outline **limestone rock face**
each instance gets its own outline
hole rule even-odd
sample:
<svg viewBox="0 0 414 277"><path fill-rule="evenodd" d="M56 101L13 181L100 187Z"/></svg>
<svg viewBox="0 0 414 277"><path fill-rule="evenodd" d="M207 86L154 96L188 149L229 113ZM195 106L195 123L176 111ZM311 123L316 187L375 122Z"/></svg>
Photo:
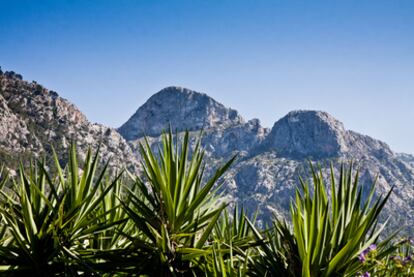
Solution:
<svg viewBox="0 0 414 277"><path fill-rule="evenodd" d="M267 146L275 150L282 156L298 159L309 158L329 158L336 157L348 151L347 140L347 134L342 123L337 120L327 113L318 111L293 111L275 123L267 139Z"/></svg>
<svg viewBox="0 0 414 277"><path fill-rule="evenodd" d="M58 96L56 92L50 91L35 82L30 83L23 80L22 76L13 72L5 72L0 75L0 160L10 165L14 165L28 156L38 157L50 152L52 145L60 155L62 165L67 160L66 153L71 141L76 141L80 157L84 157L89 146L95 149L100 145L103 162L110 160L110 164L116 169L126 164L133 171L138 170L138 162L129 145L117 131L111 128L89 122L84 114L68 101Z"/></svg>
<svg viewBox="0 0 414 277"><path fill-rule="evenodd" d="M11 111L7 105L7 102L1 94L0 97L0 141L5 143L0 151L4 154L8 154L12 155L16 153L23 153L26 151L32 151L35 153L40 152L42 148L41 144L37 138L31 136L26 122L22 120Z"/></svg>
<svg viewBox="0 0 414 277"><path fill-rule="evenodd" d="M246 122L238 113L227 108L205 95L185 89L168 88L152 96L119 130L137 153L144 132L151 135L150 142L154 147L160 144L160 132L170 124L173 130L183 131L187 129L192 131L193 138L198 136L200 130L204 129L202 141L206 154L208 168L206 168L207 175L212 174L214 169L237 153L238 158L226 177L224 189L226 197L243 205L250 211L260 210L259 218L264 221L270 220L274 214L281 217L289 215L289 203L293 199L298 183L298 177L302 176L305 180L310 177L309 161L320 164L324 176L328 177L331 161L338 172L341 164L353 161L355 166L360 172L360 181L365 187L369 187L378 175L376 197L384 196L394 185L394 191L390 198L383 215L384 219L391 214L391 226L406 226L405 231L413 234L414 216L414 171L411 156L396 155L385 143L365 135L346 129L342 123L326 112L318 111L293 111L276 122L271 130L261 126L259 121L255 119ZM172 110L171 106L180 107ZM238 116L231 116L234 112Z"/></svg>
<svg viewBox="0 0 414 277"><path fill-rule="evenodd" d="M360 172L360 183L367 188L377 178L376 198L382 196L394 186L393 192L383 214L384 219L390 216L390 222L393 227L406 226L405 231L414 235L414 156L394 153L386 143L347 129L342 123L327 113L319 111L293 111L275 123L271 130L262 126L258 119L244 120L238 112L224 106L205 94L178 87L168 87L155 94L118 130L90 122L73 104L34 82L30 83L23 80L22 76L13 72L0 72L0 160L14 169L19 160L32 156L41 156L51 151L52 144L60 155L63 164L67 159L65 153L72 140L76 141L80 156L84 156L88 147L96 148L100 143L103 162L110 160L113 168L125 167L139 174L139 146L144 134L149 135L148 140L154 149L160 144L162 131L171 126L181 136L184 130L191 130L191 142L193 146L199 133L203 130L202 144L205 151L207 176L212 174L217 167L237 153L238 157L224 179L223 192L227 199L242 204L252 213L259 209L261 221L270 220L274 214L282 217L289 215L289 202L294 198L299 176L309 180L309 161L319 164L325 177L329 174L330 162L337 170L342 163L353 162Z"/></svg>
<svg viewBox="0 0 414 277"><path fill-rule="evenodd" d="M145 135L150 136L158 136L171 125L179 131L190 130L199 130L203 128L222 127L243 123L243 120L237 111L225 107L221 104L205 94L196 92L188 89L177 87L167 87L154 95L142 106L136 112L128 121L119 128L119 131L125 139L130 140L137 139Z"/></svg>
<svg viewBox="0 0 414 277"><path fill-rule="evenodd" d="M396 154L398 158L409 164L413 167L414 167L414 155L403 153L398 153Z"/></svg>

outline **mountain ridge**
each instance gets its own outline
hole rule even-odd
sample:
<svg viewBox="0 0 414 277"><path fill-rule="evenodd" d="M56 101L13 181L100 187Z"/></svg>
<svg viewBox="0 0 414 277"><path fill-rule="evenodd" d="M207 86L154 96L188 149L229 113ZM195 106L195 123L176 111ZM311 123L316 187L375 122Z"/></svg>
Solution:
<svg viewBox="0 0 414 277"><path fill-rule="evenodd" d="M89 122L85 115L73 104L56 93L45 88L36 82L28 82L23 80L22 76L11 71L0 72L0 114L4 115L0 118L1 148L0 159L4 162L10 162L10 159L16 156L14 163L19 163L18 159L26 160L22 157L30 153L40 157L52 151L52 145L58 153L65 153L72 140L77 143L79 156L84 157L90 145L95 149L99 146L103 162L109 161L112 167L117 168L124 165L135 171L139 168L138 161L126 141L113 129L100 124ZM62 164L66 161L68 157L61 157Z"/></svg>
<svg viewBox="0 0 414 277"><path fill-rule="evenodd" d="M181 121L180 126L176 126L179 132L187 129L191 131L198 129L222 126L228 126L234 124L243 123L244 119L239 115L237 111L226 107L206 94L193 91L189 89L175 86L171 86L163 89L153 95L141 106L138 109L118 130L127 140L137 139L145 135L152 136L160 135L165 128L165 123ZM160 110L164 111L161 115L157 112ZM152 125L145 124L150 121Z"/></svg>
<svg viewBox="0 0 414 277"><path fill-rule="evenodd" d="M274 213L281 216L288 214L290 201L294 194L298 184L297 179L300 174L308 179L309 162L319 163L324 173L329 171L330 161L337 168L342 164L353 160L360 170L361 182L368 186L379 173L376 197L381 196L393 186L396 186L386 208L386 214L392 215L391 222L393 226L414 226L414 156L394 153L386 143L347 129L341 122L324 111L295 110L276 121L271 129L263 127L258 119L245 120L238 111L227 107L205 94L179 87L168 87L150 97L120 128L116 129L89 122L85 115L70 102L60 97L56 92L50 91L35 82L30 83L23 80L22 76L13 72L0 72L0 159L4 162L9 162L11 156L22 157L30 153L40 156L50 151L50 144L56 146L57 153L65 153L71 139L76 141L81 155L84 155L89 146L96 147L101 144L101 153L104 161L111 161L111 166L118 168L125 167L134 172L139 172L139 146L144 134L150 135L149 142L154 147L160 143L160 133L170 126L180 134L187 129L194 133L190 142L194 143L196 135L203 129L202 143L205 150L207 163L206 174L211 174L213 169L235 154L239 157L224 179L223 193L231 201L239 203L251 211L261 210L260 219L265 221L270 219ZM66 157L60 156L61 162L65 161Z"/></svg>
<svg viewBox="0 0 414 277"><path fill-rule="evenodd" d="M345 128L344 124L325 111L297 110L289 113L275 122L271 129L263 127L257 119L247 121L237 112L241 120L235 122L229 121L225 124L201 126L196 124L186 129L194 131L204 130L202 141L210 165L217 166L232 155L239 154L239 158L230 171L225 182L225 192L230 199L238 202L252 210L260 209L263 213L264 220L270 219L272 214L286 215L289 210L290 198L294 195L299 175L308 176L309 162L319 163L321 168L326 174L329 170L331 160L338 171L341 164L353 161L360 170L361 182L367 185L373 182L378 174L378 187L376 195L379 197L388 191L394 184L395 188L386 210L389 214L399 214L399 217L394 217L390 220L396 226L402 223L412 226L414 222L414 165L392 151L390 147L384 142ZM171 111L167 111L166 115L160 115L153 117L149 114L139 114L147 112L141 106L133 116L146 119L148 123L154 124L160 129L166 129L170 126L179 133L187 128L175 128L182 123L176 120L169 120ZM135 151L142 138L132 139L125 137ZM185 112L181 113L180 109L174 109L174 118L185 118ZM161 141L156 136L151 139L151 144L155 146ZM225 118L226 112L222 114L213 114L219 118ZM157 113L164 113L163 109L159 109ZM185 89L193 94L197 92ZM409 210L404 203L409 203ZM186 105L191 108L192 103Z"/></svg>

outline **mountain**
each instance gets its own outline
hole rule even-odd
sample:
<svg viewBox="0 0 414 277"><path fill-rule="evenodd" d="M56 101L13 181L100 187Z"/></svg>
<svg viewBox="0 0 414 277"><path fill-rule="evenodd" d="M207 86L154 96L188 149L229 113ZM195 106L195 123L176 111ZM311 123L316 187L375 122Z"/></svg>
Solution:
<svg viewBox="0 0 414 277"><path fill-rule="evenodd" d="M275 123L269 135L266 140L266 149L274 149L281 156L297 159L318 158L326 158L335 157L348 150L346 132L342 123L338 121L326 112L314 111L293 111Z"/></svg>
<svg viewBox="0 0 414 277"><path fill-rule="evenodd" d="M71 141L76 141L80 157L84 156L88 147L100 147L103 161L109 161L112 168L126 167L136 173L140 173L138 147L145 134L154 148L159 144L161 132L170 126L179 134L186 130L192 131L192 144L203 129L202 143L206 153L206 173L210 175L217 166L237 154L237 159L224 179L223 193L228 199L242 204L251 212L260 210L260 220L267 221L275 214L280 217L288 214L290 201L294 196L299 174L309 181L309 162L318 163L325 175L329 172L330 162L337 168L343 163L352 161L359 170L362 184L369 186L378 176L376 197L383 195L394 186L394 191L385 209L384 219L389 216L391 225L395 227L407 226L404 231L413 234L414 218L414 155L394 153L386 143L347 129L342 123L326 112L300 110L291 112L275 122L271 129L263 127L258 119L245 120L236 110L228 108L205 94L178 87L168 87L153 95L118 130L88 121L85 115L70 102L35 82L25 82L20 74L0 71L0 161L10 168L16 168L19 161L26 161L29 156L41 157L50 152L52 146L56 149L62 164L67 160L65 153Z"/></svg>
<svg viewBox="0 0 414 277"><path fill-rule="evenodd" d="M129 145L115 129L89 122L84 114L79 111L72 103L58 96L56 92L47 89L35 82L23 81L22 76L11 71L5 72L0 71L0 160L11 167L16 168L17 163L21 160L25 161L29 154L39 158L46 153L50 153L52 145L56 150L56 152L62 154L67 152L66 150L72 141L76 142L79 155L84 157L89 146L96 148L100 145L102 160L109 161L112 168L118 168L124 165L135 171L139 168L137 157L132 151ZM68 157L60 156L61 161L63 164Z"/></svg>
<svg viewBox="0 0 414 277"><path fill-rule="evenodd" d="M166 123L172 122L180 122L175 127L178 131L189 130L199 130L203 128L224 127L244 122L237 111L225 107L205 94L195 92L184 88L176 87L167 87L151 97L144 105L140 107L134 115L123 125L118 129L122 136L128 140L136 139L145 135L150 136L159 136L165 128Z"/></svg>
<svg viewBox="0 0 414 277"><path fill-rule="evenodd" d="M160 133L170 126L179 132L187 129L193 131L195 137L203 128L203 142L210 170L235 154L240 155L225 179L225 193L227 197L242 204L251 211L260 210L262 220L269 220L274 213L283 216L289 212L289 204L295 192L299 175L309 178L309 162L319 163L324 174L329 173L330 163L339 169L340 163L348 163L352 161L359 170L362 184L369 187L378 175L376 197L383 195L395 185L393 193L386 208L385 216L392 215L391 224L395 226L407 225L407 232L412 232L414 221L414 169L412 161L406 156L394 153L386 143L347 129L342 123L326 112L300 110L291 112L277 121L270 130L261 126L258 119L244 120L238 112L224 106L205 94L178 87L168 87L152 96L127 122L118 129L134 150L138 151L138 145L144 134L150 135L149 140L154 146L160 143Z"/></svg>
<svg viewBox="0 0 414 277"><path fill-rule="evenodd" d="M360 171L361 183L368 186L377 178L377 196L383 195L395 185L394 191L386 207L386 215L393 215L390 222L395 226L407 225L409 230L413 225L414 191L414 167L398 157L385 143L349 130L344 129L343 124L325 112L313 111L293 111L275 123L270 133L259 147L260 151L241 161L233 168L234 192L238 199L250 206L258 206L263 210L287 213L290 200L294 194L297 184L297 175L309 177L309 161L318 162L324 173L328 173L331 161L338 171L340 163L353 161Z"/></svg>
<svg viewBox="0 0 414 277"><path fill-rule="evenodd" d="M396 155L402 160L414 167L414 155L403 153L397 153Z"/></svg>

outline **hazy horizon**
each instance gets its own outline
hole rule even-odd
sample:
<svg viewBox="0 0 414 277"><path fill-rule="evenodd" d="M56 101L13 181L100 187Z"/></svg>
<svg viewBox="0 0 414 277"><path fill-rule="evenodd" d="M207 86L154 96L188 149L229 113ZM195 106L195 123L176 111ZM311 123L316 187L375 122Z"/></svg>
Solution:
<svg viewBox="0 0 414 277"><path fill-rule="evenodd" d="M206 93L224 105L238 110L245 119L259 118L264 126L269 127L291 110L306 109L327 111L343 123L347 128L387 142L394 151L414 154L414 129L412 125L414 121L414 17L414 2L410 1L205 1L8 1L0 0L0 66L5 70L12 70L23 75L26 80L35 80L75 104L92 121L119 128L151 95L168 86L175 85Z"/></svg>

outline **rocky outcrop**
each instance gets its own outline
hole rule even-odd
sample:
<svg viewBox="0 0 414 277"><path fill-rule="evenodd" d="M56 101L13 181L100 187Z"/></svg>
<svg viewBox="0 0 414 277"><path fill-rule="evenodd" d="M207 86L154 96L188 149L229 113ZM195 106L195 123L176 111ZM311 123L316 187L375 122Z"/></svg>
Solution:
<svg viewBox="0 0 414 277"><path fill-rule="evenodd" d="M312 158L330 158L337 157L348 151L347 134L342 123L337 120L327 113L318 111L293 111L275 123L269 135L266 140L266 144L267 148L275 150L280 156L284 156L295 159Z"/></svg>
<svg viewBox="0 0 414 277"><path fill-rule="evenodd" d="M60 153L65 153L72 140L77 143L79 155L83 157L90 146L95 149L100 146L103 161L109 161L113 168L118 168L124 165L134 171L138 170L138 162L136 156L132 151L129 145L116 130L102 125L89 122L84 114L77 109L73 104L58 96L56 92L50 91L35 82L30 83L22 80L22 76L13 72L3 72L0 76L0 160L9 164L24 160L27 155L40 156L51 151L52 145ZM66 157L62 154L61 160L64 165Z"/></svg>
<svg viewBox="0 0 414 277"><path fill-rule="evenodd" d="M144 134L149 135L148 140L155 150L161 139L160 134L169 126L180 135L183 130L190 130L192 134L191 143L194 144L199 133L203 130L202 143L207 161L206 175L211 174L216 167L237 153L238 158L224 179L223 191L227 198L244 205L249 211L260 211L260 219L264 221L269 220L273 215L286 216L289 212L289 203L295 194L299 175L308 181L309 175L309 162L318 163L326 177L329 172L330 161L337 169L342 162L346 163L352 160L360 171L361 184L368 186L377 178L377 197L386 193L394 186L394 191L385 209L384 218L391 216L391 224L398 227L407 226L405 230L414 234L414 156L394 153L387 144L373 138L346 129L341 122L325 112L317 111L293 111L275 123L271 130L263 127L257 119L245 121L238 112L224 106L205 94L178 87L169 87L152 96L128 121L117 130L98 124L91 123L74 105L50 91L35 82L29 83L23 80L22 76L13 72L0 72L0 160L10 165L31 155L40 156L50 151L52 146L61 154L65 153L71 141L76 141L81 156L85 155L87 148L101 146L101 153L104 161L111 160L111 168L128 167L131 171L139 172L138 155L139 144L143 139ZM59 157L63 163L68 158L63 155Z"/></svg>
<svg viewBox="0 0 414 277"><path fill-rule="evenodd" d="M154 95L142 106L136 112L129 120L118 129L118 130L126 140L134 140L144 136L158 136L171 125L173 125L174 130L180 131L189 130L189 131L203 129L225 127L243 123L243 120L237 111L225 107L220 103L205 94L179 87L167 87Z"/></svg>
<svg viewBox="0 0 414 277"><path fill-rule="evenodd" d="M414 167L414 155L403 153L396 153L397 157L407 163L413 167Z"/></svg>
<svg viewBox="0 0 414 277"><path fill-rule="evenodd" d="M192 136L197 137L199 130L204 129L202 141L208 161L207 173L212 172L215 167L237 153L239 157L225 179L225 191L227 196L252 211L261 210L259 218L266 221L272 218L274 214L285 217L289 212L289 204L297 189L299 175L309 179L309 162L318 163L326 177L329 173L330 161L339 170L339 165L353 161L360 174L361 183L368 188L376 179L378 184L376 195L378 197L388 192L394 185L394 191L385 209L384 218L390 215L400 215L391 217L391 224L395 226L405 225L409 233L414 221L414 171L408 160L408 156L404 159L394 153L386 143L346 129L342 123L326 112L318 111L294 111L277 121L271 130L261 126L258 120L245 121L238 113L227 108L205 95L187 89L167 88L149 99L126 124L119 129L131 145L135 152L144 132L151 135L150 142L154 147L159 144L161 131L171 125L172 129L179 132L186 129L194 131ZM172 106L189 108L171 109ZM238 116L229 116L232 112Z"/></svg>
<svg viewBox="0 0 414 277"><path fill-rule="evenodd" d="M27 151L29 152L38 153L42 150L42 145L36 137L32 137L26 122L22 120L9 109L7 102L1 94L0 97L0 141L4 142L0 152L3 156L7 154L11 156L18 154L22 154Z"/></svg>

